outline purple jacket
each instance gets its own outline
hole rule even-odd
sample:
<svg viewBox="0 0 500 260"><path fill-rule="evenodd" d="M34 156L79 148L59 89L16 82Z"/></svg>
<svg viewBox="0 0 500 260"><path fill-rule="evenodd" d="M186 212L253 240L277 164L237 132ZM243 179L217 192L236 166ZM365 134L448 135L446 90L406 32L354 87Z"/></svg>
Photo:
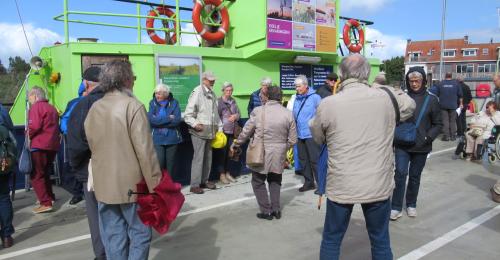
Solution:
<svg viewBox="0 0 500 260"><path fill-rule="evenodd" d="M57 110L45 100L46 101L38 101L32 105L29 111L29 135L31 142L31 149L37 149L53 151L58 151L60 144L59 117Z"/></svg>
<svg viewBox="0 0 500 260"><path fill-rule="evenodd" d="M234 132L235 125L239 123L237 121L240 117L240 112L234 99L230 98L229 100L224 100L221 96L218 100L218 113L221 120L223 124L223 132L227 134L233 134ZM237 114L237 117L235 122L231 122L230 123L229 118L232 114Z"/></svg>

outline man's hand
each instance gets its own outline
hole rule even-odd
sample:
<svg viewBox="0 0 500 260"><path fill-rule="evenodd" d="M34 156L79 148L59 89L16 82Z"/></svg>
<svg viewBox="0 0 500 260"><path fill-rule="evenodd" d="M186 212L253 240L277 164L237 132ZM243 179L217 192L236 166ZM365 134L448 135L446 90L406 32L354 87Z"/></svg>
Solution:
<svg viewBox="0 0 500 260"><path fill-rule="evenodd" d="M203 131L204 127L202 124L198 124L194 126L195 131L199 132L202 131Z"/></svg>
<svg viewBox="0 0 500 260"><path fill-rule="evenodd" d="M173 115L169 115L170 120L171 119L174 119L176 117Z"/></svg>

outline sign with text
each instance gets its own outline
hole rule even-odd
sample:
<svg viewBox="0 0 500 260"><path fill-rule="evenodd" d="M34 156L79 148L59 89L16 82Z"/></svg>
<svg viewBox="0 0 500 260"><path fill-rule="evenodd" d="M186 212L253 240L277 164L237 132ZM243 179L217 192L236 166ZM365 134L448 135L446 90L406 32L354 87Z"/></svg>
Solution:
<svg viewBox="0 0 500 260"><path fill-rule="evenodd" d="M267 0L267 48L290 49L304 51L336 52L336 0Z"/></svg>
<svg viewBox="0 0 500 260"><path fill-rule="evenodd" d="M195 87L201 84L201 57L178 56L157 55L157 83L162 83L168 85L172 94L173 94L178 101L182 112L185 108L190 94Z"/></svg>
<svg viewBox="0 0 500 260"><path fill-rule="evenodd" d="M333 72L333 65L321 65L299 64L286 64L282 63L280 66L280 85L282 89L286 90L295 89L294 80L299 75L305 75L308 79L308 84L315 89L319 87L325 83L326 78L329 73Z"/></svg>

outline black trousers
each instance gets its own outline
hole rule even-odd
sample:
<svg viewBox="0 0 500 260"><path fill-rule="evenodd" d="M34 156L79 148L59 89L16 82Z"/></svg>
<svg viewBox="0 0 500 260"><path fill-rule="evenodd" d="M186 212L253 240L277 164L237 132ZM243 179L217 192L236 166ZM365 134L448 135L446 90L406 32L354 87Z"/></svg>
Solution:
<svg viewBox="0 0 500 260"><path fill-rule="evenodd" d="M462 109L462 111L459 117L457 117L457 135L460 136L464 136L466 131L467 126L466 121L466 109Z"/></svg>
<svg viewBox="0 0 500 260"><path fill-rule="evenodd" d="M304 186L313 186L315 183L314 179L317 179L317 163L319 158L320 150L320 146L311 138L306 139L298 139L297 145L298 147L298 155L300 164L302 168L302 173L304 177Z"/></svg>
<svg viewBox="0 0 500 260"><path fill-rule="evenodd" d="M282 179L282 175L274 173L262 174L256 172L252 172L252 177L251 184L259 206L261 212L267 214L274 212L280 211L280 192ZM269 196L265 183L267 178L269 189Z"/></svg>

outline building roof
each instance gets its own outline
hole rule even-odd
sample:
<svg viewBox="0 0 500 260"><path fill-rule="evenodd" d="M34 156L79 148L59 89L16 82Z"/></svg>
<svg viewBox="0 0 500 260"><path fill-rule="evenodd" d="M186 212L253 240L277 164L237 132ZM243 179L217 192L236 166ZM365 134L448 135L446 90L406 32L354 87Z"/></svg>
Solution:
<svg viewBox="0 0 500 260"><path fill-rule="evenodd" d="M447 62L450 61L496 61L498 57L498 52L500 48L500 43L482 43L476 44L468 42L468 36L461 39L450 39L444 41L444 50L455 50L455 57L444 57L443 60ZM405 62L409 63L409 54L414 53L421 53L418 62L439 62L440 58L441 44L441 40L417 41L408 40L405 56ZM477 50L476 56L464 56L463 50Z"/></svg>

